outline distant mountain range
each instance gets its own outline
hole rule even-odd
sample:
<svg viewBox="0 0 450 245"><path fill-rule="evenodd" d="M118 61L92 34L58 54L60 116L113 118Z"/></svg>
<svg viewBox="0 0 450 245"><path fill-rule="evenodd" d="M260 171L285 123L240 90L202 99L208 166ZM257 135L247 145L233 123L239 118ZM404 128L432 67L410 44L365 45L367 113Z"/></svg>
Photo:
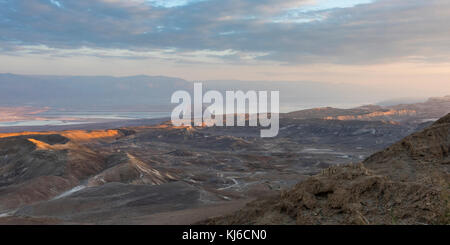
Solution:
<svg viewBox="0 0 450 245"><path fill-rule="evenodd" d="M115 108L119 107L157 105L169 105L172 93L178 90L186 90L191 91L193 87L193 82L184 80L179 78L159 76L140 76L122 77L100 76L52 76L30 75L0 74L0 106L25 106L62 108L107 107ZM349 107L367 103L373 103L395 97L387 91L375 90L371 87L359 86L352 84L340 84L316 82L276 82L225 80L203 81L205 90L217 90L221 91L232 90L241 90L245 91L252 90L280 91L280 102L283 112L328 105Z"/></svg>
<svg viewBox="0 0 450 245"><path fill-rule="evenodd" d="M162 104L164 105L169 103L171 94L176 90L182 89L186 90L191 88L191 83L181 79L176 78L155 76L154 77L144 76L122 77L94 76L27 76L8 74L0 74L0 105L7 106L39 106L62 107L106 106L122 106L133 105Z"/></svg>
<svg viewBox="0 0 450 245"><path fill-rule="evenodd" d="M362 106L350 109L343 109L328 107L310 109L292 112L282 115L285 117L299 119L310 119L343 120L357 120L376 121L380 120L396 122L408 122L421 123L438 119L450 112L450 96L441 97L431 98L424 102L409 104L401 104L389 106L371 105Z"/></svg>

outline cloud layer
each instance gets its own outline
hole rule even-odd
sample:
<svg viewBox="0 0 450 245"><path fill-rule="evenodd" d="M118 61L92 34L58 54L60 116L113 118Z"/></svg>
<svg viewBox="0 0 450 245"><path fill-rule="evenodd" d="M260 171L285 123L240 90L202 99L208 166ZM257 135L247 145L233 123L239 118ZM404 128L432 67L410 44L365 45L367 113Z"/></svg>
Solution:
<svg viewBox="0 0 450 245"><path fill-rule="evenodd" d="M343 0L171 0L167 1L147 0L0 0L0 52L4 54L19 55L46 53L57 56L90 55L104 57L108 56L132 59L153 58L174 60L180 62L223 62L242 63L275 62L291 65L308 63L371 64L403 61L438 62L450 62L450 2L446 0Z"/></svg>

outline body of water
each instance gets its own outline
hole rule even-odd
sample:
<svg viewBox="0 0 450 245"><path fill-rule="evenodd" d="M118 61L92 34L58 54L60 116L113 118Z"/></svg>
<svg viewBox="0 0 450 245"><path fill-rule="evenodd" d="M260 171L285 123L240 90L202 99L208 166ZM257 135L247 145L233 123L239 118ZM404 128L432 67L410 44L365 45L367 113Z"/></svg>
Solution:
<svg viewBox="0 0 450 245"><path fill-rule="evenodd" d="M98 112L89 111L85 112L69 112L49 111L33 116L39 117L45 119L39 120L23 120L0 122L0 127L35 126L55 126L74 125L108 121L125 120L148 119L152 119L170 117L170 113L168 112Z"/></svg>
<svg viewBox="0 0 450 245"><path fill-rule="evenodd" d="M72 121L52 120L25 120L21 121L18 121L0 122L0 127L5 127L24 126L51 126L68 125L72 125L89 123L90 122L78 121Z"/></svg>

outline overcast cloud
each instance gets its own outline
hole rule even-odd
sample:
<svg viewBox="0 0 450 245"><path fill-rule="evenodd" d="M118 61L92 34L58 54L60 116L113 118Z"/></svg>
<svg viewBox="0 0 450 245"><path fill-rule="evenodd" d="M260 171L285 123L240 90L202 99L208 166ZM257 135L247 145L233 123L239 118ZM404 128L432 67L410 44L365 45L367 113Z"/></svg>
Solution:
<svg viewBox="0 0 450 245"><path fill-rule="evenodd" d="M448 62L450 51L450 2L446 0L315 0L227 0L172 0L166 1L118 0L0 0L0 46L3 54L22 55L38 52L54 53L54 55L84 55L117 56L117 49L121 50L124 58L140 58L144 56L171 59L188 62L209 62L208 58L224 62L243 62L274 61L288 64L321 63L350 64L367 64L400 61ZM197 59L189 60L189 57L196 56L199 52L203 55Z"/></svg>

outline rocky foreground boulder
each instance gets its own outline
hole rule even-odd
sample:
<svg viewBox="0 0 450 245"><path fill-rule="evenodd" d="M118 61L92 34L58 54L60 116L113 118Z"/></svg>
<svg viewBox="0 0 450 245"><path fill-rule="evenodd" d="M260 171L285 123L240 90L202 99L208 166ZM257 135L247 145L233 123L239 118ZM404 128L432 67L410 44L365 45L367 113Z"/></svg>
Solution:
<svg viewBox="0 0 450 245"><path fill-rule="evenodd" d="M450 224L450 114L422 131L409 136L385 150L373 155L361 163L342 166L332 167L298 184L292 189L270 198L251 202L243 209L231 215L206 220L201 224L296 224L300 225L313 224L443 224Z"/></svg>

